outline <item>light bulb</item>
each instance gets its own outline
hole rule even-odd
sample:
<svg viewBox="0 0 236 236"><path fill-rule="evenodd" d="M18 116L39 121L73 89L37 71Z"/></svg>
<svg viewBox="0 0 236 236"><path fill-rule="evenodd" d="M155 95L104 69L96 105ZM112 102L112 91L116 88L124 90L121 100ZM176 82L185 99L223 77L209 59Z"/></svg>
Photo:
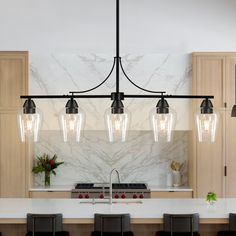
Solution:
<svg viewBox="0 0 236 236"><path fill-rule="evenodd" d="M166 122L167 122L165 118L166 117L162 117L160 120L160 130L161 132L165 132L166 130Z"/></svg>
<svg viewBox="0 0 236 236"><path fill-rule="evenodd" d="M121 126L122 120L121 120L119 115L116 115L114 119L114 125L115 131L120 132L121 130Z"/></svg>
<svg viewBox="0 0 236 236"><path fill-rule="evenodd" d="M29 115L26 115L26 119L25 124L26 122L25 128L26 126L26 132L28 133L32 133L33 131L33 124L34 120L33 122L33 117Z"/></svg>
<svg viewBox="0 0 236 236"><path fill-rule="evenodd" d="M70 116L70 118L68 122L69 131L74 132L75 131L76 123L76 119L74 117Z"/></svg>
<svg viewBox="0 0 236 236"><path fill-rule="evenodd" d="M210 126L210 120L209 119L205 119L204 121L203 119L203 128L205 132L209 132Z"/></svg>

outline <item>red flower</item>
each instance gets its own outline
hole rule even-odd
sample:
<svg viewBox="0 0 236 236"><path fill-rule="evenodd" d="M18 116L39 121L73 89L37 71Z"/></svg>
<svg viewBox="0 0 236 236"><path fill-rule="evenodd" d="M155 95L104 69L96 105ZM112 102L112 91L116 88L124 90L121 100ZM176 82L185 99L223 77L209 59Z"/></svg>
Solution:
<svg viewBox="0 0 236 236"><path fill-rule="evenodd" d="M55 164L55 160L53 159L51 160L49 160L49 164L52 166L56 165Z"/></svg>

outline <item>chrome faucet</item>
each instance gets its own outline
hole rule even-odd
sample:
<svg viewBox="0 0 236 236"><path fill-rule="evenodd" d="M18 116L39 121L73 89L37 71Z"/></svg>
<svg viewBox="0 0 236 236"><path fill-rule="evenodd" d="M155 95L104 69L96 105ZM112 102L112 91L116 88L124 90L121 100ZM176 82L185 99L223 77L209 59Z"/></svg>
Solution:
<svg viewBox="0 0 236 236"><path fill-rule="evenodd" d="M110 183L109 191L110 189L109 199L109 203L112 204L112 175L114 171L115 171L117 175L118 181L120 184L120 178L118 170L115 168L111 170L110 173L110 181L109 185Z"/></svg>

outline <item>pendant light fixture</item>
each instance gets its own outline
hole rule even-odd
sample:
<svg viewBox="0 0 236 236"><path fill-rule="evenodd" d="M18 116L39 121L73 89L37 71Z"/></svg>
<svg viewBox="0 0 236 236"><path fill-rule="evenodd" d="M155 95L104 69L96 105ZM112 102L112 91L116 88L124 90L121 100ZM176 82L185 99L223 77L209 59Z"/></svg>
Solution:
<svg viewBox="0 0 236 236"><path fill-rule="evenodd" d="M175 124L176 118L175 112L172 110L170 111L168 102L163 98L161 98L158 102L156 106L156 108L152 109L150 116L151 120L152 127L154 135L154 138L155 142L170 142L172 139L172 135Z"/></svg>
<svg viewBox="0 0 236 236"><path fill-rule="evenodd" d="M232 109L231 113L231 117L236 117L236 64L235 67L235 104Z"/></svg>
<svg viewBox="0 0 236 236"><path fill-rule="evenodd" d="M101 83L90 89L82 91L73 91L66 95L24 95L20 97L23 99L27 99L27 101L33 101L30 99L69 99L66 105L66 109L60 114L60 121L62 128L64 141L69 141L73 139L78 142L80 141L81 132L85 118L83 111L79 108L75 99L78 98L82 99L87 98L101 99L107 98L112 100L111 107L105 112L105 121L107 128L109 140L111 142L119 141L124 142L127 137L127 132L130 121L130 114L124 106L123 101L130 98L153 99L160 99L150 115L151 124L154 132L154 137L155 141L171 141L172 134L175 124L176 114L169 107L166 99L204 99L208 101L214 98L214 96L208 95L169 95L164 91L154 91L143 88L135 83L126 73L122 64L122 60L120 56L120 10L120 0L116 0L116 55L110 72L106 78ZM110 77L115 68L116 74L115 92L111 92L111 94L95 95L87 94L103 85ZM126 94L120 91L119 85L120 81L120 73L134 86L138 89L146 93L144 94ZM22 116L20 119L20 126L25 123L26 116ZM215 126L210 123L215 119L209 119L210 128L211 127ZM25 104L22 109L25 110Z"/></svg>
<svg viewBox="0 0 236 236"><path fill-rule="evenodd" d="M112 93L112 97L113 103L112 101L111 109L108 109L105 114L106 121L108 134L109 140L111 142L115 142L119 141L124 142L126 139L129 121L130 119L130 114L128 110L124 108L122 101L124 98L124 94L122 93Z"/></svg>
<svg viewBox="0 0 236 236"><path fill-rule="evenodd" d="M42 117L38 109L36 110L36 106L34 102L31 98L30 98L26 100L23 106L23 110L18 113L18 120L20 135L22 143L23 142L27 141L25 140L37 142L38 140L39 131L42 118Z"/></svg>
<svg viewBox="0 0 236 236"><path fill-rule="evenodd" d="M216 112L213 111L213 106L212 102L208 99L204 99L201 104L200 108L200 112L196 115L196 119L198 138L199 142L215 142L218 123L218 117L219 117Z"/></svg>
<svg viewBox="0 0 236 236"><path fill-rule="evenodd" d="M84 120L85 118L83 110L80 108L79 108L77 103L74 99L73 97L71 98L70 98L66 104L65 108L60 114L60 122L63 133L63 138L64 142L75 142L73 141L80 142L81 130L84 124Z"/></svg>

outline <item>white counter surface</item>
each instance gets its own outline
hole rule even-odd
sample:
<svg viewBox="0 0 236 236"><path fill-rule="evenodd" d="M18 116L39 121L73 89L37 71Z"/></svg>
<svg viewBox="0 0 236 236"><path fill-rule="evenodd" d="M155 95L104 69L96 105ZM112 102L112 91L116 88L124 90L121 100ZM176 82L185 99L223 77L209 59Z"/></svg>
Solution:
<svg viewBox="0 0 236 236"><path fill-rule="evenodd" d="M47 192L54 191L63 191L68 192L66 191L70 191L75 187L72 185L68 185L62 186L64 185L60 185L58 186L52 186L48 187L40 186L36 186L29 189L29 191L43 191ZM193 191L193 189L187 186L171 187L165 186L151 185L147 187L149 187L151 191L165 191L170 192L168 191L174 192L189 191Z"/></svg>
<svg viewBox="0 0 236 236"><path fill-rule="evenodd" d="M188 186L184 186L174 187L166 186L162 185L164 186L156 185L149 185L150 190L153 191L159 191L174 192L191 192L194 190Z"/></svg>
<svg viewBox="0 0 236 236"><path fill-rule="evenodd" d="M200 223L227 223L228 213L232 212L236 212L236 199L219 199L213 206L209 206L204 199L146 199L142 200L142 203L126 203L131 200L119 200L120 203L109 204L101 203L92 204L80 203L91 201L91 199L87 200L69 199L31 199L27 198L15 199L6 199L2 198L0 201L0 223L26 223L26 213L62 213L64 218L64 223L86 223L90 224L93 223L94 214L97 213L113 214L126 213L131 213L132 223L144 223L148 224L153 223L161 223L162 219L163 213L193 213L198 212L200 215Z"/></svg>

